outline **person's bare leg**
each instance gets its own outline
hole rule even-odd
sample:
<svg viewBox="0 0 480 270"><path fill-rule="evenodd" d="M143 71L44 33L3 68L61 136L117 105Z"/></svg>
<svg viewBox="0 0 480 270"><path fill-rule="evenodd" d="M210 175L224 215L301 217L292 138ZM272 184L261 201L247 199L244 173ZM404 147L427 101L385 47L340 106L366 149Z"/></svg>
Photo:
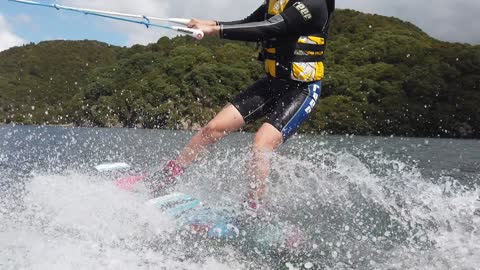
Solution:
<svg viewBox="0 0 480 270"><path fill-rule="evenodd" d="M216 142L232 132L242 127L245 123L243 117L235 107L231 104L227 104L213 119L194 136L184 148L176 159L176 163L183 167L186 167L196 160L200 154L204 151L207 146Z"/></svg>
<svg viewBox="0 0 480 270"><path fill-rule="evenodd" d="M247 199L257 201L265 195L266 187L266 180L270 173L270 155L276 148L282 144L283 140L282 133L273 126L271 124L265 123L256 133L253 145L252 154L252 158L248 164L248 172L250 180L250 187L247 195Z"/></svg>

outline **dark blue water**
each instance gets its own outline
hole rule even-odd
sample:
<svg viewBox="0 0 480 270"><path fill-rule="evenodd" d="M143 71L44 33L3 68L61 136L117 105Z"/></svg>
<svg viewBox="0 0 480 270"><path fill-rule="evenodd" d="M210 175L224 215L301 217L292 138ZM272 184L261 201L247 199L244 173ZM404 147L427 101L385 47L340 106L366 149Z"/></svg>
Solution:
<svg viewBox="0 0 480 270"><path fill-rule="evenodd" d="M284 145L272 158L273 168L266 202L278 217L302 228L307 234L308 242L300 249L288 252L250 243L222 243L204 240L188 240L173 232L176 228L166 217L144 205L146 194L124 194L111 186L111 177L95 173L92 166L105 162L126 162L141 170L156 168L176 155L193 133L175 131L112 129L87 129L46 127L0 126L0 269L96 269L335 269L477 269L480 264L479 200L480 170L480 140L466 140L332 136L297 136ZM246 188L245 163L249 157L249 144L252 134L232 134L216 146L185 174L176 190L195 195L212 204L220 205L225 201L241 201Z"/></svg>

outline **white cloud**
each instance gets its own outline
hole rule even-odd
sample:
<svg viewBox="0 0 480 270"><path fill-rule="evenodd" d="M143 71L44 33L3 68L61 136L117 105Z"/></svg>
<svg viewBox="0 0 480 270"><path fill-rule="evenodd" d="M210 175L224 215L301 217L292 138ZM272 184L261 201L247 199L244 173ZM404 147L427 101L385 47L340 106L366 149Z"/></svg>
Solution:
<svg viewBox="0 0 480 270"><path fill-rule="evenodd" d="M167 17L171 1L147 0L138 0L134 1L128 0L102 1L93 1L75 0L73 1L61 1L65 5L100 10L140 15L144 15L154 17L158 17L162 18ZM155 28L148 29L144 26L135 24L128 24L124 22L110 21L106 24L114 31L127 34L127 45L139 44L145 44L157 41L160 37L170 34L168 30L163 30Z"/></svg>
<svg viewBox="0 0 480 270"><path fill-rule="evenodd" d="M193 17L205 19L226 20L235 20L242 19L249 15L259 6L263 3L263 0L243 0L241 1L225 0L220 1L216 0L206 0L202 1L194 0L185 0L174 2L172 1L172 5L169 11L171 16L186 17L188 18Z"/></svg>
<svg viewBox="0 0 480 270"><path fill-rule="evenodd" d="M346 8L389 16L393 16L413 23L432 36L441 40L465 42L480 43L480 38L477 27L480 23L480 16L477 15L480 8L480 1L476 0L459 0L455 1L447 0L417 0L419 1L405 0L388 1L380 0L343 0L338 2L337 6L340 8Z"/></svg>
<svg viewBox="0 0 480 270"><path fill-rule="evenodd" d="M13 33L9 26L7 21L4 16L0 14L0 51L2 51L14 46L18 46L24 44L25 42L24 40Z"/></svg>

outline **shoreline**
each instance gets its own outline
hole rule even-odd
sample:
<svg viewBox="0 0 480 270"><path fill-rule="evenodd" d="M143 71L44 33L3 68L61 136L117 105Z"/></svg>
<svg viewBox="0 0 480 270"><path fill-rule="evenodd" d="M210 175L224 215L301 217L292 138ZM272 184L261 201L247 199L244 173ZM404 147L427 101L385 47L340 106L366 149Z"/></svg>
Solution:
<svg viewBox="0 0 480 270"><path fill-rule="evenodd" d="M11 123L7 124L5 123L0 123L0 127L8 126L17 127L15 126L30 127L36 127L67 128L90 129L122 129L145 130L152 130L173 131L177 131L196 132L200 130L194 126L194 128L187 128L183 129L175 128L155 128L133 127L114 126L112 127L88 126L87 125L83 126L74 125L73 123L67 124L56 125L50 124L42 124L44 125L34 124ZM395 135L369 135L359 134L361 135L353 134L339 134L329 133L324 131L317 133L297 133L296 136L328 136L347 137L354 138L352 137L377 138L390 138L419 139L429 139L452 140L463 140L480 141L480 138L449 137L443 136L431 137ZM237 131L236 133L255 133L248 131Z"/></svg>

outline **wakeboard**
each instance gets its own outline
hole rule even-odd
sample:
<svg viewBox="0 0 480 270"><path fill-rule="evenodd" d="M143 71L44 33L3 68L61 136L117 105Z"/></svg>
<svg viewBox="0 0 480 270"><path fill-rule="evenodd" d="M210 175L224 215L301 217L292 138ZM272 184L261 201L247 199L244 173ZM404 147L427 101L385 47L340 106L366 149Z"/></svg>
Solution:
<svg viewBox="0 0 480 270"><path fill-rule="evenodd" d="M239 223L236 215L231 211L227 209L223 209L213 208L204 203L199 199L187 194L175 192L149 200L145 203L158 209L167 216L173 219L176 223L178 228L189 230L192 232L204 235L210 238L221 239L237 239L240 235Z"/></svg>
<svg viewBox="0 0 480 270"><path fill-rule="evenodd" d="M179 192L173 192L168 194L156 197L147 201L146 205L150 207L154 207L170 218L175 222L177 230L183 232L187 231L199 236L220 240L228 240L249 239L263 245L271 247L273 246L291 248L297 248L305 242L305 234L295 226L280 220L268 221L260 219L253 219L244 213L238 205L229 204L222 207L213 207L192 195ZM145 174L137 174L133 175L128 175L115 180L114 183L118 188L128 191L134 191L140 182L148 176ZM113 171L129 169L129 165L125 163L108 163L95 166L97 171L109 173Z"/></svg>

